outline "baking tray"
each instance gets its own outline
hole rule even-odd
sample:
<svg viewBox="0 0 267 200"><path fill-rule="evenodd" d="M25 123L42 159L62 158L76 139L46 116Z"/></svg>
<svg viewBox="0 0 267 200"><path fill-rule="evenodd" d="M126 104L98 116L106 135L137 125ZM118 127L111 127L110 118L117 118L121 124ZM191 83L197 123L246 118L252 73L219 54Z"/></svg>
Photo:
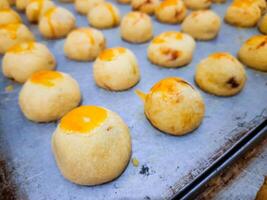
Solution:
<svg viewBox="0 0 267 200"><path fill-rule="evenodd" d="M12 179L17 186L17 195L23 199L111 199L169 199L173 197L193 182L239 141L252 129L260 125L267 117L267 74L246 68L248 78L246 86L242 92L236 96L227 98L210 95L200 91L206 103L206 114L202 125L194 132L185 136L177 137L164 134L152 127L143 114L143 104L135 94L133 90L138 89L147 92L154 83L163 78L170 76L178 76L184 78L195 86L194 75L196 65L204 58L216 51L227 51L235 55L243 42L251 36L259 32L255 29L239 29L223 23L220 34L215 40L207 42L197 42L197 46L192 63L185 67L174 69L161 68L151 64L146 57L146 51L148 44L130 44L120 39L118 28L111 29L103 31L107 41L108 47L123 46L132 50L137 56L141 70L141 81L132 89L122 92L110 92L99 88L95 85L92 75L92 62L75 62L64 57L63 51L64 39L58 40L45 40L40 36L36 25L30 25L26 22L36 36L38 41L46 44L56 57L58 63L57 70L71 74L79 83L83 96L83 104L92 104L106 107L118 113L125 121L131 130L132 142L132 157L139 159L139 167L134 167L131 162L122 175L112 182L98 186L89 187L79 186L65 180L61 175L52 156L50 142L51 136L58 123L34 123L27 120L22 114L18 106L18 94L22 86L0 75L0 144ZM155 35L168 30L179 30L181 26L162 24L153 19ZM65 7L75 13L78 26L88 26L86 16L77 15L72 4L63 4L56 2L61 6ZM213 9L222 17L228 4L213 5ZM122 15L130 11L130 6L117 4ZM14 85L14 91L5 93L5 86Z"/></svg>

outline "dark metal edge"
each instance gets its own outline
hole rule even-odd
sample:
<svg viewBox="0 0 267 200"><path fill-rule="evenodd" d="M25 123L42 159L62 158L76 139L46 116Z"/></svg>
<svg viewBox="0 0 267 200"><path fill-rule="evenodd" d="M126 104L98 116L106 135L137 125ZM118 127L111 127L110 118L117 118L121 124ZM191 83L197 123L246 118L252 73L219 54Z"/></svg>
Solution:
<svg viewBox="0 0 267 200"><path fill-rule="evenodd" d="M267 120L264 120L261 124L249 131L237 142L228 150L221 156L211 165L199 175L191 182L181 189L173 198L174 199L188 200L193 199L199 194L207 182L212 178L218 174L242 155L248 150L258 143L260 141L266 136L267 136Z"/></svg>

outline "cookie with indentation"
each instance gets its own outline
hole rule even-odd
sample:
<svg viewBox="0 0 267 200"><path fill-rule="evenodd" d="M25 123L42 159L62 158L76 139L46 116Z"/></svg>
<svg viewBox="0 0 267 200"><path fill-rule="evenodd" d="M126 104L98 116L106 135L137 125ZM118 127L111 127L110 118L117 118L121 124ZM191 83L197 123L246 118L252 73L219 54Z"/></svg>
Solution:
<svg viewBox="0 0 267 200"><path fill-rule="evenodd" d="M75 0L75 7L77 11L78 12L83 15L87 15L90 10L95 6L100 3L106 2L104 1L106 0Z"/></svg>
<svg viewBox="0 0 267 200"><path fill-rule="evenodd" d="M239 58L241 61L243 63L249 67L253 68L254 69L263 71L267 71L267 36L265 35L255 35L250 38L243 44L238 53Z"/></svg>
<svg viewBox="0 0 267 200"><path fill-rule="evenodd" d="M160 2L159 0L132 0L131 3L132 10L137 11L143 12L151 15L154 14L156 8L159 6Z"/></svg>
<svg viewBox="0 0 267 200"><path fill-rule="evenodd" d="M21 23L22 21L18 13L13 10L9 8L5 8L7 9L0 9L0 26L3 25L15 23Z"/></svg>
<svg viewBox="0 0 267 200"><path fill-rule="evenodd" d="M121 175L128 164L131 154L131 137L128 127L119 115L103 107L89 105L87 106L81 106L71 111L64 116L52 136L52 147L56 162L63 176L71 182L81 185L99 185L111 181Z"/></svg>
<svg viewBox="0 0 267 200"><path fill-rule="evenodd" d="M43 37L50 39L55 39L65 37L71 30L75 28L75 18L71 12L64 8L60 7L53 7L49 9L48 9L40 19L38 27L40 32Z"/></svg>
<svg viewBox="0 0 267 200"><path fill-rule="evenodd" d="M93 60L98 56L101 51L103 51L106 45L105 39L103 33L98 30L91 28L82 27L77 29L70 32L66 39L64 46L64 52L66 56L70 59L76 60L79 61L89 61Z"/></svg>
<svg viewBox="0 0 267 200"><path fill-rule="evenodd" d="M246 27L252 27L256 25L261 16L261 10L259 6L259 4L255 3L258 1L246 0L234 0L234 2L228 7L224 18L226 22L230 24L235 26Z"/></svg>
<svg viewBox="0 0 267 200"><path fill-rule="evenodd" d="M154 38L151 42L149 46L147 51L148 59L153 63L160 66L165 67L180 67L188 64L191 62L194 52L196 44L194 40L190 35L184 33L171 31L162 33Z"/></svg>
<svg viewBox="0 0 267 200"><path fill-rule="evenodd" d="M131 3L132 0L117 0L117 2L124 4L128 4Z"/></svg>
<svg viewBox="0 0 267 200"><path fill-rule="evenodd" d="M28 28L24 25L20 23L16 23L12 24L0 25L0 54L2 54L4 53L10 48L16 44L26 41L33 41L35 40L33 35Z"/></svg>
<svg viewBox="0 0 267 200"><path fill-rule="evenodd" d="M117 8L117 7L110 3L101 3L92 8L88 14L87 18L90 25L96 28L103 29L105 29L115 27L120 24L120 14L118 9Z"/></svg>
<svg viewBox="0 0 267 200"><path fill-rule="evenodd" d="M163 0L156 9L155 11L155 15L158 21L165 23L172 23L170 24L180 23L182 22L186 15L187 10L185 5L183 1L181 0Z"/></svg>
<svg viewBox="0 0 267 200"><path fill-rule="evenodd" d="M10 8L10 6L8 0L0 0L0 11L2 9L6 9Z"/></svg>
<svg viewBox="0 0 267 200"><path fill-rule="evenodd" d="M258 24L258 29L259 29L261 33L266 34L267 34L267 14L265 14L261 19Z"/></svg>
<svg viewBox="0 0 267 200"><path fill-rule="evenodd" d="M200 10L198 11L194 11L192 12L186 17L181 26L181 30L186 33L190 35L194 38L200 40L209 40L214 39L217 35L220 29L221 25L221 21L219 16L214 12L210 10Z"/></svg>
<svg viewBox="0 0 267 200"><path fill-rule="evenodd" d="M120 29L121 37L125 40L129 42L136 43L141 43L145 42L149 40L153 37L153 26L152 22L150 18L147 14L140 12L130 12L122 18Z"/></svg>
<svg viewBox="0 0 267 200"><path fill-rule="evenodd" d="M10 48L6 53L3 58L2 62L2 66L3 74L7 77L11 78L18 82L23 83L34 73L43 70L51 70L55 68L56 64L55 58L46 46L40 43L32 42L23 42L16 45Z"/></svg>
<svg viewBox="0 0 267 200"><path fill-rule="evenodd" d="M26 118L32 121L37 122L48 122L60 119L62 116L74 108L78 106L81 100L81 95L78 83L69 75L61 72L53 71L40 71L33 74L26 82L23 86L20 92L19 97L19 104L22 111Z"/></svg>
<svg viewBox="0 0 267 200"><path fill-rule="evenodd" d="M107 49L100 53L93 66L93 73L95 81L98 86L108 90L118 91L122 90L126 90L136 85L140 78L140 74L138 64L135 55L128 49L120 47L113 48Z"/></svg>
<svg viewBox="0 0 267 200"><path fill-rule="evenodd" d="M206 9L210 8L210 7L212 4L212 0L184 0L184 2L187 8L195 10Z"/></svg>
<svg viewBox="0 0 267 200"><path fill-rule="evenodd" d="M55 6L53 2L49 0L31 0L27 6L26 9L26 13L27 19L31 22L35 23L39 22L40 18L44 15L44 13Z"/></svg>
<svg viewBox="0 0 267 200"><path fill-rule="evenodd" d="M242 64L234 57L230 54L225 52L218 52L208 56L208 57L202 60L198 65L196 70L195 79L196 82L201 89L209 93L220 96L232 96L238 93L242 90L245 85L246 81L246 73L244 68Z"/></svg>
<svg viewBox="0 0 267 200"><path fill-rule="evenodd" d="M176 135L183 135L188 133L196 129L201 123L203 119L205 111L205 105L201 96L199 92L191 85L183 79L176 77L170 77L162 80L156 83L150 90L148 94L145 94L138 90L137 93L144 102L144 111L146 116L153 125L160 130L169 134Z"/></svg>

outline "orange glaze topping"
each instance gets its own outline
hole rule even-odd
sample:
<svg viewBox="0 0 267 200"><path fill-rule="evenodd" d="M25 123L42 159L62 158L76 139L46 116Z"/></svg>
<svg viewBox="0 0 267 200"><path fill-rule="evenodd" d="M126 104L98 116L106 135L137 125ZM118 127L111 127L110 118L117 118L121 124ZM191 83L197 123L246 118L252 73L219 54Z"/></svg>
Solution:
<svg viewBox="0 0 267 200"><path fill-rule="evenodd" d="M106 6L110 13L111 13L113 21L113 23L115 26L118 22L117 16L114 9L112 4L108 3L105 3Z"/></svg>
<svg viewBox="0 0 267 200"><path fill-rule="evenodd" d="M53 7L49 9L45 12L44 17L46 17L51 31L53 36L54 34L55 36L55 31L52 21L52 17L55 12L57 9L56 7Z"/></svg>
<svg viewBox="0 0 267 200"><path fill-rule="evenodd" d="M0 25L0 29L7 30L9 35L11 39L16 39L17 35L17 32L19 28L21 25L21 23L11 23L13 24Z"/></svg>
<svg viewBox="0 0 267 200"><path fill-rule="evenodd" d="M30 81L33 83L42 85L48 87L53 87L55 85L56 81L63 78L63 75L61 73L54 71L42 71L35 73L31 76Z"/></svg>
<svg viewBox="0 0 267 200"><path fill-rule="evenodd" d="M76 31L80 32L86 35L86 37L90 38L89 39L90 44L94 45L95 44L95 40L94 39L93 34L90 28L81 28L76 30Z"/></svg>
<svg viewBox="0 0 267 200"><path fill-rule="evenodd" d="M232 6L237 7L242 7L240 8L244 7L242 8L247 7L248 7L254 4L255 3L257 2L254 0L234 0L234 3L233 1Z"/></svg>
<svg viewBox="0 0 267 200"><path fill-rule="evenodd" d="M159 7L159 8L163 9L170 6L174 6L178 4L179 0L165 0L163 1L162 1Z"/></svg>
<svg viewBox="0 0 267 200"><path fill-rule="evenodd" d="M108 116L107 111L104 109L100 107L96 106L81 106L75 109L74 109L65 115L62 119L60 124L60 128L68 132L77 133L87 133L93 130L98 127L105 121Z"/></svg>
<svg viewBox="0 0 267 200"><path fill-rule="evenodd" d="M245 44L252 45L257 45L263 42L267 42L267 36L263 35L255 35L257 36L253 36L245 42L247 43Z"/></svg>
<svg viewBox="0 0 267 200"><path fill-rule="evenodd" d="M185 84L189 85L188 83L181 79L176 77L171 77L163 79L158 82L150 89L150 93L159 92L166 92L168 93L173 92L175 91L177 87L177 83L187 83Z"/></svg>
<svg viewBox="0 0 267 200"><path fill-rule="evenodd" d="M218 53L214 53L209 56L215 59L228 58L232 58L232 57L229 53L223 52L216 52Z"/></svg>
<svg viewBox="0 0 267 200"><path fill-rule="evenodd" d="M179 32L169 31L170 32L165 32L156 37L152 40L152 43L157 44L163 43L167 41L165 39L169 38L173 38L177 40L179 40L183 39L183 34Z"/></svg>
<svg viewBox="0 0 267 200"><path fill-rule="evenodd" d="M117 47L113 48L107 49L101 52L99 56L99 59L105 61L111 61L113 60L118 56L126 52L126 49L122 47Z"/></svg>
<svg viewBox="0 0 267 200"><path fill-rule="evenodd" d="M28 42L24 42L17 44L13 46L9 49L8 48L8 53L24 53L24 52L33 50L35 46L35 42L30 41Z"/></svg>

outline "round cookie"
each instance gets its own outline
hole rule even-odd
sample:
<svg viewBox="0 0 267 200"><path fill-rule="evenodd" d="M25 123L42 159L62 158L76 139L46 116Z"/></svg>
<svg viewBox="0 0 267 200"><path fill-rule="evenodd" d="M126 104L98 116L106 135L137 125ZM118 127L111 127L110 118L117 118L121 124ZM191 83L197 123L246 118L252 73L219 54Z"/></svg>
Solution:
<svg viewBox="0 0 267 200"><path fill-rule="evenodd" d="M265 14L261 19L258 24L258 29L259 29L261 33L266 34L267 34L267 14Z"/></svg>
<svg viewBox="0 0 267 200"><path fill-rule="evenodd" d="M150 1L144 0L132 0L131 2L132 10L137 11L143 12L151 15L154 14L155 9L157 8L160 3L160 1L158 0L148 0Z"/></svg>
<svg viewBox="0 0 267 200"><path fill-rule="evenodd" d="M81 100L81 95L78 83L70 76L64 73L55 71L40 71L33 74L26 82L23 86L20 92L19 97L19 104L22 111L26 118L35 122L48 122L60 119L62 116L77 106L78 106Z"/></svg>
<svg viewBox="0 0 267 200"><path fill-rule="evenodd" d="M172 24L177 23L181 23L185 17L186 15L187 10L185 4L184 6L184 2L181 0L163 0L156 9L155 12L156 18L161 22L166 23L170 23Z"/></svg>
<svg viewBox="0 0 267 200"><path fill-rule="evenodd" d="M93 66L93 73L95 81L98 86L108 90L119 91L128 89L132 87L137 84L140 79L140 74L138 64L135 56L130 50L120 47L113 48L107 49L100 53Z"/></svg>
<svg viewBox="0 0 267 200"><path fill-rule="evenodd" d="M153 125L160 130L169 134L176 135L183 135L188 133L192 131L198 127L201 123L203 119L205 111L205 105L199 92L192 87L189 83L180 78L174 77L170 77L162 80L158 82L151 88L149 93L145 94L137 90L137 93L141 98L144 102L144 111L146 116Z"/></svg>
<svg viewBox="0 0 267 200"><path fill-rule="evenodd" d="M104 35L99 31L95 29L91 28L87 28L83 27L72 31L68 35L64 45L64 52L66 56L70 59L81 61L89 61L94 60L105 47L106 46L105 41Z"/></svg>
<svg viewBox="0 0 267 200"><path fill-rule="evenodd" d="M15 23L21 23L22 21L18 13L13 10L9 8L5 8L7 9L0 9L0 26L3 25Z"/></svg>
<svg viewBox="0 0 267 200"><path fill-rule="evenodd" d="M117 26L120 22L120 15L119 11L113 4L109 3L102 3L93 7L88 14L87 18L90 25L97 28L102 29L111 28Z"/></svg>
<svg viewBox="0 0 267 200"><path fill-rule="evenodd" d="M54 3L52 1L48 0L31 0L27 6L26 9L26 13L27 19L31 22L35 22L33 23L39 22L40 18L44 15L44 13L53 7L55 7Z"/></svg>
<svg viewBox="0 0 267 200"><path fill-rule="evenodd" d="M28 41L34 41L34 36L26 26L20 23L16 23L12 24L0 25L0 54L2 54L6 52L7 50L16 44L21 42Z"/></svg>
<svg viewBox="0 0 267 200"><path fill-rule="evenodd" d="M149 40L153 37L153 26L152 22L150 18L147 14L139 12L131 12L124 16L121 22L120 29L121 37L125 40L129 42L136 43L141 43L145 42Z"/></svg>
<svg viewBox="0 0 267 200"><path fill-rule="evenodd" d="M195 10L203 9L207 9L210 8L211 4L212 6L212 0L184 0L184 2L187 8Z"/></svg>
<svg viewBox="0 0 267 200"><path fill-rule="evenodd" d="M70 181L80 185L97 185L111 181L121 175L128 164L131 154L131 139L129 129L119 115L105 108L96 106L81 106L66 114L62 119L52 137L52 147L56 162L63 176Z"/></svg>
<svg viewBox="0 0 267 200"><path fill-rule="evenodd" d="M154 38L151 42L147 50L148 58L152 63L159 65L163 67L180 67L186 65L191 62L195 48L196 45L194 39L189 35L184 33L176 32L164 32Z"/></svg>
<svg viewBox="0 0 267 200"><path fill-rule="evenodd" d="M257 35L253 36L244 43L240 49L238 53L238 56L242 63L254 69L263 71L267 71L267 36L265 35Z"/></svg>
<svg viewBox="0 0 267 200"><path fill-rule="evenodd" d="M10 7L8 0L0 0L0 10L5 9L9 9Z"/></svg>
<svg viewBox="0 0 267 200"><path fill-rule="evenodd" d="M194 38L200 40L209 40L214 39L217 35L220 29L221 25L221 21L219 16L214 12L210 10L200 10L198 11L194 11L192 12L186 17L181 26L181 30L186 33L190 35Z"/></svg>
<svg viewBox="0 0 267 200"><path fill-rule="evenodd" d="M31 0L15 0L16 8L16 9L20 11L24 11L25 10L27 6L30 1Z"/></svg>
<svg viewBox="0 0 267 200"><path fill-rule="evenodd" d="M234 0L234 2L228 7L224 18L226 22L230 24L235 26L246 27L252 27L256 25L261 16L261 10L258 5L258 4L254 3L257 1L247 0Z"/></svg>
<svg viewBox="0 0 267 200"><path fill-rule="evenodd" d="M240 92L243 88L246 82L246 73L244 68L242 64L234 57L228 53L224 52L219 52L210 55L199 63L196 70L195 79L196 82L201 89L209 93L220 96L231 96L236 94Z"/></svg>
<svg viewBox="0 0 267 200"><path fill-rule="evenodd" d="M77 11L78 12L83 15L87 15L90 10L95 6L100 3L106 2L104 1L106 0L75 0L75 7Z"/></svg>
<svg viewBox="0 0 267 200"><path fill-rule="evenodd" d="M32 42L22 42L10 48L6 53L3 58L2 62L2 66L3 74L7 77L12 78L18 82L23 83L34 73L43 70L51 70L55 68L56 62L54 57L46 46L40 43Z"/></svg>
<svg viewBox="0 0 267 200"><path fill-rule="evenodd" d="M53 7L49 9L48 9L41 18L38 27L40 32L43 37L51 39L55 39L65 37L75 26L75 18L72 14L71 12L64 8L58 7Z"/></svg>
<svg viewBox="0 0 267 200"><path fill-rule="evenodd" d="M117 0L118 3L127 4L131 3L131 0Z"/></svg>

